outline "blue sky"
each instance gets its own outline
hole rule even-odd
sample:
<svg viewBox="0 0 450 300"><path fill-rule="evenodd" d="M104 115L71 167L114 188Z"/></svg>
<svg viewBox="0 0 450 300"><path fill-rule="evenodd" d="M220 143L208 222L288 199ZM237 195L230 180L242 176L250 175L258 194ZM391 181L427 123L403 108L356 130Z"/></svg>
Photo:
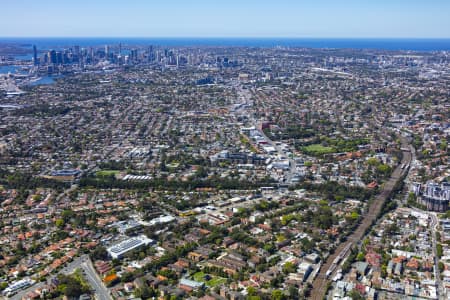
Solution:
<svg viewBox="0 0 450 300"><path fill-rule="evenodd" d="M70 1L59 0L0 0L0 37L78 37L82 36L105 37L312 37L347 37L351 38L362 37L374 38L378 37L433 38L450 38L450 0L271 0L229 0L225 1L213 0L77 0Z"/></svg>

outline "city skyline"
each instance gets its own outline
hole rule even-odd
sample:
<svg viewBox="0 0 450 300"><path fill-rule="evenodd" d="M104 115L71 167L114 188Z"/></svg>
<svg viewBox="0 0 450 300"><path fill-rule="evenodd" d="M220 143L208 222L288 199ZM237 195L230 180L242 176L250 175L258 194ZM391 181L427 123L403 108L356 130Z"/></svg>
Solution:
<svg viewBox="0 0 450 300"><path fill-rule="evenodd" d="M201 0L188 2L174 1L167 3L150 3L138 0L123 5L115 1L107 1L101 0L94 3L84 0L73 3L60 4L53 0L33 1L24 0L4 3L2 7L6 13L0 21L0 37L221 37L258 37L319 38L450 38L450 20L445 16L450 8L449 1L435 0L426 2L418 1L379 1L375 2L347 0L339 2L327 0L322 0L311 3L304 1L295 2L284 0L275 2L247 0L244 4L234 0L225 2L212 3Z"/></svg>
<svg viewBox="0 0 450 300"><path fill-rule="evenodd" d="M190 1L98 0L58 1L1 1L0 44L0 299L196 300L407 299L450 299L450 31L450 0L382 0L304 0Z"/></svg>

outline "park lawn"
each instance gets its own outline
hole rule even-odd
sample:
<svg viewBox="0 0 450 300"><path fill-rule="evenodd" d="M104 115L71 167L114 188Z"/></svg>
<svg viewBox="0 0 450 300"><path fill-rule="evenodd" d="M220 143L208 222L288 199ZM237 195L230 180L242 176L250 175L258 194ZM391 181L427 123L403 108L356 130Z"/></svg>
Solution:
<svg viewBox="0 0 450 300"><path fill-rule="evenodd" d="M96 172L96 176L102 177L107 176L115 175L119 173L121 171L115 170L101 170Z"/></svg>
<svg viewBox="0 0 450 300"><path fill-rule="evenodd" d="M305 152L312 155L322 155L332 153L336 152L334 151L336 150L332 147L329 147L323 146L320 144L312 144L302 148L302 150Z"/></svg>
<svg viewBox="0 0 450 300"><path fill-rule="evenodd" d="M226 283L227 281L227 279L226 278L218 277L213 277L212 279L206 282L207 285L211 287L215 287Z"/></svg>
<svg viewBox="0 0 450 300"><path fill-rule="evenodd" d="M196 281L200 282L204 282L207 286L212 287L214 287L223 284L227 282L227 279L221 277L210 275L211 279L207 281L204 278L206 274L203 272L198 272L193 275L193 279Z"/></svg>
<svg viewBox="0 0 450 300"><path fill-rule="evenodd" d="M200 282L204 282L204 276L207 275L203 272L198 272L193 275L194 280Z"/></svg>

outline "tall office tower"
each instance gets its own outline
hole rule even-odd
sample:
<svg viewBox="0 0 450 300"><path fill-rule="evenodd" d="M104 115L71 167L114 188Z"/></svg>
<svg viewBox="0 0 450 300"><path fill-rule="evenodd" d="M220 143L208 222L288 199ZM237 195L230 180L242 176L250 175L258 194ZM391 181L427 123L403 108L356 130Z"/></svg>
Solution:
<svg viewBox="0 0 450 300"><path fill-rule="evenodd" d="M57 59L56 52L55 50L51 50L49 51L48 52L48 62L52 64L56 64L57 63Z"/></svg>
<svg viewBox="0 0 450 300"><path fill-rule="evenodd" d="M130 53L130 57L131 61L135 62L136 60L137 62L138 56L138 50L136 49L132 49Z"/></svg>
<svg viewBox="0 0 450 300"><path fill-rule="evenodd" d="M149 46L148 50L148 54L147 59L148 57L148 62L150 62L154 61L154 53L153 46Z"/></svg>
<svg viewBox="0 0 450 300"><path fill-rule="evenodd" d="M108 58L109 56L110 50L109 45L105 45L105 57Z"/></svg>
<svg viewBox="0 0 450 300"><path fill-rule="evenodd" d="M79 56L80 54L80 46L79 45L75 45L74 48L75 55Z"/></svg>
<svg viewBox="0 0 450 300"><path fill-rule="evenodd" d="M57 53L56 51L56 64L62 64L63 62L63 57L62 53L58 51Z"/></svg>
<svg viewBox="0 0 450 300"><path fill-rule="evenodd" d="M44 65L48 63L48 54L43 54L40 59L40 63Z"/></svg>
<svg viewBox="0 0 450 300"><path fill-rule="evenodd" d="M80 60L80 47L77 45L74 46L74 51L73 62L79 62Z"/></svg>
<svg viewBox="0 0 450 300"><path fill-rule="evenodd" d="M65 64L70 63L72 61L73 57L71 51L70 53L66 51L64 51L62 55L62 63Z"/></svg>
<svg viewBox="0 0 450 300"><path fill-rule="evenodd" d="M121 56L122 52L122 45L123 44L119 43L119 56Z"/></svg>
<svg viewBox="0 0 450 300"><path fill-rule="evenodd" d="M37 54L37 50L36 45L33 45L33 61L34 65L38 65L39 64Z"/></svg>
<svg viewBox="0 0 450 300"><path fill-rule="evenodd" d="M91 46L90 50L90 54L91 64L93 64L95 59L94 47L93 49Z"/></svg>

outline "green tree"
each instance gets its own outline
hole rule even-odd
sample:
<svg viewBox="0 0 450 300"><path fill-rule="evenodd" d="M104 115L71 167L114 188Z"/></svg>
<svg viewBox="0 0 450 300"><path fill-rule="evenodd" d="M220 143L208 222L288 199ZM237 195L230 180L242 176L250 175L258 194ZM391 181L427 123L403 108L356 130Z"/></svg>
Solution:
<svg viewBox="0 0 450 300"><path fill-rule="evenodd" d="M378 159L373 157L371 159L370 157L367 161L367 162L369 166L373 166L375 167L379 165L380 163Z"/></svg>
<svg viewBox="0 0 450 300"><path fill-rule="evenodd" d="M134 296L138 298L145 299L149 299L153 297L156 297L158 294L154 289L148 286L144 286L144 287L136 289L134 292Z"/></svg>
<svg viewBox="0 0 450 300"><path fill-rule="evenodd" d="M365 260L365 256L363 252L359 252L356 258L357 261L363 261Z"/></svg>
<svg viewBox="0 0 450 300"><path fill-rule="evenodd" d="M67 223L73 218L75 217L75 213L71 210L63 210L61 214L61 218Z"/></svg>
<svg viewBox="0 0 450 300"><path fill-rule="evenodd" d="M350 291L349 295L352 299L353 300L364 300L364 299L363 295L359 294L361 293L355 289L351 290L353 291Z"/></svg>
<svg viewBox="0 0 450 300"><path fill-rule="evenodd" d="M248 287L247 288L247 295L249 296L253 296L257 295L257 291L255 287L251 286L250 286Z"/></svg>
<svg viewBox="0 0 450 300"><path fill-rule="evenodd" d="M69 298L69 299L73 298L77 298L81 295L89 292L89 286L81 281L81 277L76 275L77 274L67 275L61 274L57 276L59 281L57 288L57 291L63 294Z"/></svg>
<svg viewBox="0 0 450 300"><path fill-rule="evenodd" d="M64 228L65 223L63 219L57 219L55 222L56 227L60 229Z"/></svg>
<svg viewBox="0 0 450 300"><path fill-rule="evenodd" d="M285 296L281 290L275 289L277 290L273 290L271 294L271 300L284 300L285 298Z"/></svg>
<svg viewBox="0 0 450 300"><path fill-rule="evenodd" d="M105 247L101 246L97 246L91 254L92 255L90 255L93 260L106 260L108 257L108 253Z"/></svg>
<svg viewBox="0 0 450 300"><path fill-rule="evenodd" d="M291 262L286 262L283 266L283 271L285 274L294 273L296 269L295 270L295 265Z"/></svg>
<svg viewBox="0 0 450 300"><path fill-rule="evenodd" d="M386 164L382 164L378 166L377 167L377 171L383 175L387 175L391 172L392 168L388 165Z"/></svg>
<svg viewBox="0 0 450 300"><path fill-rule="evenodd" d="M440 259L442 257L443 253L443 248L442 244L440 244L438 243L436 247L437 253L437 255Z"/></svg>
<svg viewBox="0 0 450 300"><path fill-rule="evenodd" d="M134 276L133 273L129 272L124 272L121 276L121 282L125 283L126 282L132 282L130 281L134 280Z"/></svg>

